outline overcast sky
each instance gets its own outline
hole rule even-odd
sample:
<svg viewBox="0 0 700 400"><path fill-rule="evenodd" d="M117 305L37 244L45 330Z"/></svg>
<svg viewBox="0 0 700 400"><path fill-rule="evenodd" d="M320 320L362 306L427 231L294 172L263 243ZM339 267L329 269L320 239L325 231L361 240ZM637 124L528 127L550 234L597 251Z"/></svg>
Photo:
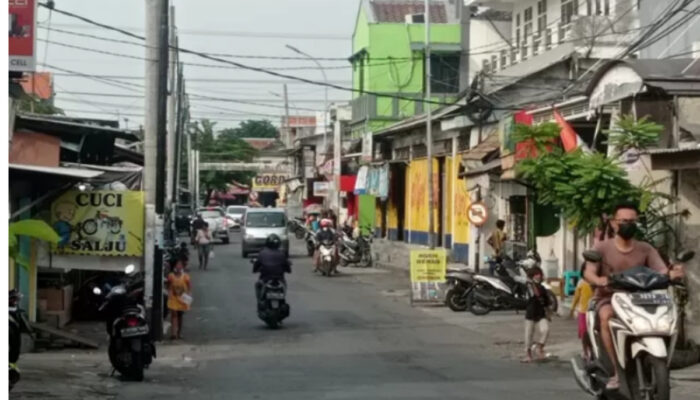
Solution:
<svg viewBox="0 0 700 400"><path fill-rule="evenodd" d="M347 58L351 52L351 37L360 0L174 0L176 21L181 47L204 52L259 56L299 56L284 46L290 44L314 56ZM143 82L145 49L139 46L105 41L83 36L92 35L120 40L139 41L54 12L49 19L49 11L39 7L38 56L39 70L55 72L56 105L66 110L66 114L87 117L120 118L123 127L128 117L128 128L136 128L143 123ZM194 118L205 117L217 121L220 128L236 126L241 119L269 118L277 125L283 112L282 99L269 92L282 94L282 84L270 81L280 79L260 73L232 68L209 68L185 64L188 93L193 94L270 104L263 106L191 98ZM100 22L129 30L143 36L145 21L145 8L143 0L55 0L56 7ZM279 71L309 79L322 80L322 75L312 62L304 60L234 59L242 63L267 68L303 68ZM322 110L323 106L323 87L300 83L289 84L289 96L292 107ZM323 61L329 79L343 86L351 86L351 70L348 61ZM184 54L180 59L186 63L216 64L216 62ZM329 100L348 100L351 95L347 92L329 90ZM95 50L122 54L133 58L96 53ZM314 114L306 110L289 110L291 114ZM109 81L90 79L78 74L92 75ZM60 44L84 47L93 51L65 47Z"/></svg>

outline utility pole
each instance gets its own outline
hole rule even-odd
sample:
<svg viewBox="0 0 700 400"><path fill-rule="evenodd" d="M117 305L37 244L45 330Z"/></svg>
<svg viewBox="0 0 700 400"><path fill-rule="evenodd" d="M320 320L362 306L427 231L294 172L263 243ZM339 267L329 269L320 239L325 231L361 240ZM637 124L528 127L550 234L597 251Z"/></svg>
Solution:
<svg viewBox="0 0 700 400"><path fill-rule="evenodd" d="M433 182L432 135L432 113L430 99L431 101L431 62L430 39L430 0L425 0L425 73L426 101L424 104L427 110L426 119L426 150L427 155L428 205L428 216L429 220L428 227L428 239L430 249L435 249L434 226Z"/></svg>
<svg viewBox="0 0 700 400"><path fill-rule="evenodd" d="M168 48L168 0L146 0L146 25L145 118L144 163L144 185L146 193L146 254L145 267L146 273L145 290L146 306L150 313L152 330L154 339L160 339L162 335L162 299L163 267L162 234L165 199L166 133L167 70Z"/></svg>
<svg viewBox="0 0 700 400"><path fill-rule="evenodd" d="M172 191L173 204L179 204L179 191L182 166L182 153L183 135L185 122L184 97L183 67L182 63L178 63L177 72L177 102L176 106L177 110L176 115L175 142L174 163L175 169L175 173Z"/></svg>
<svg viewBox="0 0 700 400"><path fill-rule="evenodd" d="M286 118L285 127L285 136L284 141L286 148L292 148L291 137L291 130L289 118L289 110L288 97L287 86L286 82L283 86L284 105L285 111L285 120Z"/></svg>
<svg viewBox="0 0 700 400"><path fill-rule="evenodd" d="M334 213L339 219L340 211L341 198L340 193L341 157L341 123L338 106L336 106L334 126L333 157L334 192L335 208Z"/></svg>
<svg viewBox="0 0 700 400"><path fill-rule="evenodd" d="M172 44L169 49L168 75L169 79L167 105L167 166L166 189L166 209L170 211L172 217L177 200L174 195L175 179L175 161L177 118L177 112L176 108L179 93L177 93L177 40L175 30L175 23L174 6L169 6L169 39L168 43ZM173 219L171 216L169 227L172 225ZM172 236L168 235L169 239Z"/></svg>

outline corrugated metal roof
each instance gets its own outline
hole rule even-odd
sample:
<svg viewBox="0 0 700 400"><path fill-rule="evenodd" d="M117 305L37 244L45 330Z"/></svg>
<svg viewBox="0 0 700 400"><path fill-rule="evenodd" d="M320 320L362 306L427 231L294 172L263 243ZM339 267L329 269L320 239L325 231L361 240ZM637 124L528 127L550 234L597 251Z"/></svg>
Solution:
<svg viewBox="0 0 700 400"><path fill-rule="evenodd" d="M462 158L464 160L474 160L481 161L496 150L500 150L500 142L499 138L497 134L492 134L483 141L476 146L465 153Z"/></svg>
<svg viewBox="0 0 700 400"><path fill-rule="evenodd" d="M89 169L77 168L55 167L50 167L20 164L14 164L10 163L9 168L13 170L18 170L22 171L39 173L85 179L90 179L95 178L103 174L105 172Z"/></svg>
<svg viewBox="0 0 700 400"><path fill-rule="evenodd" d="M375 19L373 22L397 23L405 23L405 15L414 14L422 14L425 12L424 1L408 0L374 0L370 2ZM453 23L454 19L449 17L445 4L440 2L433 2L430 7L430 17L431 23Z"/></svg>
<svg viewBox="0 0 700 400"><path fill-rule="evenodd" d="M651 155L664 154L670 154L689 153L687 154L697 153L700 157L700 147L691 147L689 148L673 148L651 149L646 150L642 153Z"/></svg>

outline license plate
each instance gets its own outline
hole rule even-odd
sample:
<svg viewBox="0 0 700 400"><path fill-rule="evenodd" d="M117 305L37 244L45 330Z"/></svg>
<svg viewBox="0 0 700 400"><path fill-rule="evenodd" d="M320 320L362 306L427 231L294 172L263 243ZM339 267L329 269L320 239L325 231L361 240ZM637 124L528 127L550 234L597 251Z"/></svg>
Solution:
<svg viewBox="0 0 700 400"><path fill-rule="evenodd" d="M146 324L141 326L129 327L121 329L120 333L123 338L143 335L148 334L149 330L149 328Z"/></svg>
<svg viewBox="0 0 700 400"><path fill-rule="evenodd" d="M634 305L666 305L671 304L671 299L668 294L648 293L632 293L631 296L631 300Z"/></svg>
<svg viewBox="0 0 700 400"><path fill-rule="evenodd" d="M266 294L267 299L284 299L284 293L272 292Z"/></svg>

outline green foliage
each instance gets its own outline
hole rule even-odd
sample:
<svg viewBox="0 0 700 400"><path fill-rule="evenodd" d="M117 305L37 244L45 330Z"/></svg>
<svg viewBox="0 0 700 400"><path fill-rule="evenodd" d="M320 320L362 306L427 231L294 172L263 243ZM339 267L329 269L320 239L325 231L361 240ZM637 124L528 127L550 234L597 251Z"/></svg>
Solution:
<svg viewBox="0 0 700 400"><path fill-rule="evenodd" d="M279 136L277 128L268 120L248 120L243 122L236 128L223 129L220 133L220 135L235 138L275 138Z"/></svg>
<svg viewBox="0 0 700 400"><path fill-rule="evenodd" d="M547 146L550 145L559 137L561 128L555 123L548 122L543 124L534 125L516 124L513 135L513 139L515 143L526 142L530 141L534 143L539 153L540 152L546 151Z"/></svg>
<svg viewBox="0 0 700 400"><path fill-rule="evenodd" d="M51 101L50 101L36 97L27 97L19 101L18 109L23 112L38 114L51 115L64 115L64 111L59 108L54 106Z"/></svg>
<svg viewBox="0 0 700 400"><path fill-rule="evenodd" d="M616 148L619 154L631 149L640 150L646 149L657 144L659 139L659 134L664 130L663 126L652 121L646 116L636 121L632 115L622 115L616 123L614 128L603 132L608 136L608 144Z"/></svg>
<svg viewBox="0 0 700 400"><path fill-rule="evenodd" d="M224 129L215 134L215 127L216 123L206 119L194 123L193 130L195 148L200 151L200 162L251 162L259 152L238 136L234 135L232 131L240 129ZM202 171L200 178L200 186L205 197L205 204L208 204L213 191L225 191L232 181L249 182L252 178L255 172L243 171ZM246 124L246 122L260 122L258 121L246 121L241 125L252 126L259 126L256 124Z"/></svg>

